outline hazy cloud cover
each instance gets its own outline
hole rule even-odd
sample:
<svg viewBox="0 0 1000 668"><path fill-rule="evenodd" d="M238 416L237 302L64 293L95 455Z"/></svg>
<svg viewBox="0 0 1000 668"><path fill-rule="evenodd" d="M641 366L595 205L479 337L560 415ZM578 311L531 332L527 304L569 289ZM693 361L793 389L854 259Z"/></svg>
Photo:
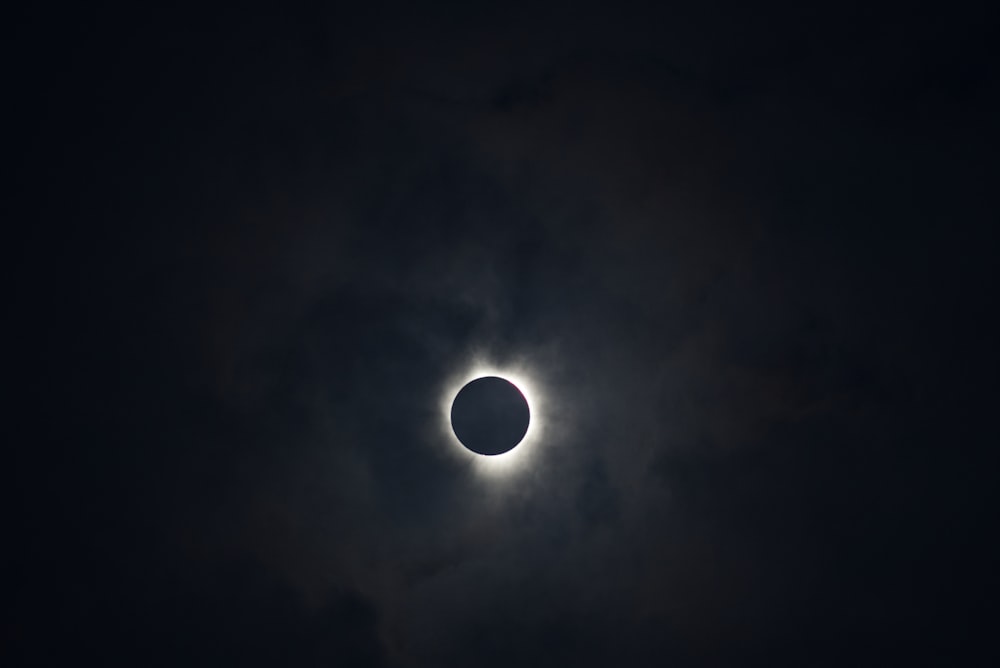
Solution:
<svg viewBox="0 0 1000 668"><path fill-rule="evenodd" d="M616 665L941 665L978 654L988 623L992 453L995 356L985 352L996 330L987 288L996 277L990 162L995 87L982 62L989 27L975 21L841 7L754 9L713 5L707 8L333 8L321 13L148 18L136 16L25 17L17 34L35 69L22 73L25 186L16 202L14 377L24 401L8 488L18 551L4 643L16 664L369 666ZM488 476L457 449L439 410L451 383L479 360L525 371L541 395L545 428L526 465Z"/></svg>

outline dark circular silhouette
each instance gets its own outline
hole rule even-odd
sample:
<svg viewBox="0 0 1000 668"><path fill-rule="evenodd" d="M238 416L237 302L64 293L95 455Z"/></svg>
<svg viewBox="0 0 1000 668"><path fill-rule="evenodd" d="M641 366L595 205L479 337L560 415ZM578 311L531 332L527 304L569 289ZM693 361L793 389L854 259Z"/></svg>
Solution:
<svg viewBox="0 0 1000 668"><path fill-rule="evenodd" d="M451 419L454 432L462 444L471 451L484 455L497 455L509 451L521 442L529 427L530 413L528 403L519 389L507 380L496 377L482 377L468 383L459 392L454 400L451 412Z"/></svg>

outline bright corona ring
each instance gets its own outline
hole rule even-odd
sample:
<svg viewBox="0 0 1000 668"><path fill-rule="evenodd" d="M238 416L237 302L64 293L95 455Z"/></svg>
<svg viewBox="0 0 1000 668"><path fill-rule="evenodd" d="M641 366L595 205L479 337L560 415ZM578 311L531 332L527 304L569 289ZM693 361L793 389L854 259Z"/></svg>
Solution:
<svg viewBox="0 0 1000 668"><path fill-rule="evenodd" d="M491 474L498 473L509 473L522 469L529 463L537 447L544 421L540 397L535 384L521 368L510 367L505 368L479 363L448 381L441 401L442 425L454 447L455 454L467 460L478 472Z"/></svg>

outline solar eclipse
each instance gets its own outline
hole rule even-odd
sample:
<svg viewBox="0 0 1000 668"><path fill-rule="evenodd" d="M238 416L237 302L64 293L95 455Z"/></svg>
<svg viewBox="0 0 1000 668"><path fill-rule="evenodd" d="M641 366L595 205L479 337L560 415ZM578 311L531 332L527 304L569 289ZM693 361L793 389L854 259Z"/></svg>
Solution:
<svg viewBox="0 0 1000 668"><path fill-rule="evenodd" d="M466 448L480 455L491 456L501 455L515 448L524 438L530 423L530 410L526 399L519 389L509 381L495 376L488 376L475 379L464 386L455 397L451 411L451 422L455 435Z"/></svg>
<svg viewBox="0 0 1000 668"><path fill-rule="evenodd" d="M506 364L494 364L477 354L459 371L445 380L439 400L440 432L453 456L465 461L478 474L504 477L528 470L539 463L537 459L549 419L545 390L525 359ZM496 429L496 434L484 434L492 429Z"/></svg>

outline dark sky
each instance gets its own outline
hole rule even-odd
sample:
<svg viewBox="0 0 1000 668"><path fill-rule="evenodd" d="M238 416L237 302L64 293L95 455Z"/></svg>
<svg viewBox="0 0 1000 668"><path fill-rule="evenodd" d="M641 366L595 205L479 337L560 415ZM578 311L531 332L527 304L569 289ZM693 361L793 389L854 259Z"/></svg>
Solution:
<svg viewBox="0 0 1000 668"><path fill-rule="evenodd" d="M867 3L502 4L332 3L321 11L194 13L42 8L5 21L7 188L7 390L12 390L7 442L3 651L5 665L370 667L983 665L996 656L997 317L997 72L990 59L999 34L990 14L955 2L924 10ZM531 377L543 430L520 467L487 474L457 450L440 417L449 387L479 360Z"/></svg>

